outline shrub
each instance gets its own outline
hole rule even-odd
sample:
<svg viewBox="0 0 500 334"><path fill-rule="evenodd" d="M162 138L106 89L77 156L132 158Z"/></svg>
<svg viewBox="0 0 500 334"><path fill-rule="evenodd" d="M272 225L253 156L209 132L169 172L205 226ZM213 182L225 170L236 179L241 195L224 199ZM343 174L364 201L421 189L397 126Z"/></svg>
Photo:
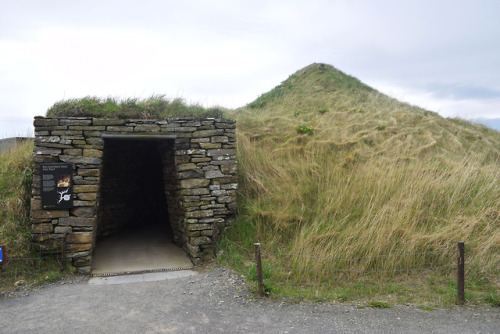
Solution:
<svg viewBox="0 0 500 334"><path fill-rule="evenodd" d="M308 125L300 125L296 127L296 130L298 134L305 134L312 135L316 132L315 131L312 126L313 125L306 126Z"/></svg>

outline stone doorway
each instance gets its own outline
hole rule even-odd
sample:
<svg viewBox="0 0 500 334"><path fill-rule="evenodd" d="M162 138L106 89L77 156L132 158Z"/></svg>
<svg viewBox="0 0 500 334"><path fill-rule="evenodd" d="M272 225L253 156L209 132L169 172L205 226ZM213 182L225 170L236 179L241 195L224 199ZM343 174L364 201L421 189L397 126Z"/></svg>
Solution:
<svg viewBox="0 0 500 334"><path fill-rule="evenodd" d="M104 143L96 234L96 243L92 268L94 274L144 271L191 267L192 265L187 254L180 248L183 232L176 215L176 198L177 181L175 174L174 139L163 136L124 136L103 135Z"/></svg>
<svg viewBox="0 0 500 334"><path fill-rule="evenodd" d="M33 244L48 252L66 239L66 256L80 273L88 273L91 269L96 243L125 231L143 227L149 222L156 222L156 227L167 231L161 234L170 236L174 243L188 253L192 262L196 265L212 258L216 238L219 232L231 222L236 210L237 173L236 150L236 124L233 120L207 118L203 119L174 117L162 120L146 119L112 119L89 117L61 117L55 118L35 117L34 173L32 186L31 217ZM41 205L58 193L56 188L44 187L41 170L47 164L71 170L73 182L68 191L72 188L73 202L69 208L52 203L48 206ZM114 202L113 198L127 197L128 188L134 188L142 197L130 202ZM140 188L141 184L132 185L133 180L145 178L161 180L145 188ZM117 175L120 166L126 168L134 166L137 174L126 173ZM105 189L121 183L132 184L120 190ZM151 160L150 164L138 165L143 160ZM138 206L149 210L131 210Z"/></svg>

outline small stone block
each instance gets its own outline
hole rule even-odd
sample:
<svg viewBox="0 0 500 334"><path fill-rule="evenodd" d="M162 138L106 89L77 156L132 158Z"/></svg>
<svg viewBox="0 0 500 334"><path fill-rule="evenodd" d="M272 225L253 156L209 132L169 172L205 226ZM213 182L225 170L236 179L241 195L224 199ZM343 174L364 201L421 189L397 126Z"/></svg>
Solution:
<svg viewBox="0 0 500 334"><path fill-rule="evenodd" d="M181 195L186 196L195 196L204 195L208 195L210 192L208 188L197 188L193 189L182 189L181 191Z"/></svg>
<svg viewBox="0 0 500 334"><path fill-rule="evenodd" d="M200 147L203 149L216 149L221 148L221 143L217 143L213 142L214 143L199 143Z"/></svg>
<svg viewBox="0 0 500 334"><path fill-rule="evenodd" d="M91 243L92 239L92 233L90 232L81 232L79 233L73 233L68 235L67 241L70 243L75 243L80 244Z"/></svg>
<svg viewBox="0 0 500 334"><path fill-rule="evenodd" d="M186 180L181 180L180 184L181 188L190 188L188 189L195 188L202 188L207 186L210 184L210 180L204 179L184 179Z"/></svg>
<svg viewBox="0 0 500 334"><path fill-rule="evenodd" d="M183 164L180 164L178 167L178 171L192 170L197 168L196 164L192 163L187 163Z"/></svg>
<svg viewBox="0 0 500 334"><path fill-rule="evenodd" d="M94 126L103 125L124 125L126 122L126 120L122 119L107 119L93 118L92 122Z"/></svg>
<svg viewBox="0 0 500 334"><path fill-rule="evenodd" d="M34 224L32 225L32 229L33 233L51 233L53 230L53 225L50 223L42 223L40 224Z"/></svg>
<svg viewBox="0 0 500 334"><path fill-rule="evenodd" d="M56 226L54 229L54 233L59 234L65 234L72 233L72 228L69 226Z"/></svg>
<svg viewBox="0 0 500 334"><path fill-rule="evenodd" d="M59 221L59 225L62 226L66 226L83 227L81 226L89 227L93 227L94 225L95 219L93 218L72 217L71 217L66 217L68 218L60 218Z"/></svg>
<svg viewBox="0 0 500 334"><path fill-rule="evenodd" d="M99 176L99 169L87 169L79 168L77 172L78 175L86 177L90 177L95 176L95 177Z"/></svg>
<svg viewBox="0 0 500 334"><path fill-rule="evenodd" d="M83 156L86 157L94 157L101 158L103 154L101 150L91 149L84 149L83 152Z"/></svg>
<svg viewBox="0 0 500 334"><path fill-rule="evenodd" d="M78 207L70 210L71 214L78 217L83 217L88 218L92 217L95 211L96 210L92 207Z"/></svg>
<svg viewBox="0 0 500 334"><path fill-rule="evenodd" d="M84 193L97 192L98 190L98 185L75 185L73 188L73 192L76 193Z"/></svg>
<svg viewBox="0 0 500 334"><path fill-rule="evenodd" d="M91 250L91 244L89 243L85 243L87 244L71 244L70 246L70 250L72 253L75 252L80 252L84 251Z"/></svg>
<svg viewBox="0 0 500 334"><path fill-rule="evenodd" d="M31 213L32 218L36 218L40 219L47 218L56 218L69 217L69 211L67 210L32 210Z"/></svg>
<svg viewBox="0 0 500 334"><path fill-rule="evenodd" d="M201 210L199 211L195 211L187 212L186 215L187 218L203 218L212 217L214 214L213 210Z"/></svg>
<svg viewBox="0 0 500 334"><path fill-rule="evenodd" d="M205 178L209 179L218 178L222 178L226 176L220 171L218 170L210 170L205 172Z"/></svg>

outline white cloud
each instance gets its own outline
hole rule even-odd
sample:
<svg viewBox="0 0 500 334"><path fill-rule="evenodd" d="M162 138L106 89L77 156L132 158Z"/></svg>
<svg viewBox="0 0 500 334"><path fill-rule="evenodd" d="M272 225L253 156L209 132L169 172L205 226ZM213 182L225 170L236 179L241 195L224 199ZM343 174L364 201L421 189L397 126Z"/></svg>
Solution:
<svg viewBox="0 0 500 334"><path fill-rule="evenodd" d="M406 87L400 83L396 84L392 83L374 81L370 81L369 84L381 92L404 102L419 106L425 109L437 112L443 116L448 117L457 117L465 119L483 118L485 119L500 118L500 99L457 99L452 96L448 96L440 97L435 95L433 90L426 90L413 87Z"/></svg>
<svg viewBox="0 0 500 334"><path fill-rule="evenodd" d="M165 94L169 97L180 97L209 106L215 104L231 107L241 106L272 88L297 70L313 62L326 62L383 91L393 92L410 102L447 115L455 114L500 117L500 109L495 99L484 97L500 88L500 67L496 64L500 58L500 21L496 17L500 9L500 3L493 1L472 2L459 0L451 1L329 1L325 0L297 1L173 1L89 0L84 2L19 0L15 2L0 2L0 137L7 125L13 129L12 115L27 118L42 114L55 102L61 99L90 95L126 97L145 97L155 94ZM19 128L26 127L26 123L19 121Z"/></svg>

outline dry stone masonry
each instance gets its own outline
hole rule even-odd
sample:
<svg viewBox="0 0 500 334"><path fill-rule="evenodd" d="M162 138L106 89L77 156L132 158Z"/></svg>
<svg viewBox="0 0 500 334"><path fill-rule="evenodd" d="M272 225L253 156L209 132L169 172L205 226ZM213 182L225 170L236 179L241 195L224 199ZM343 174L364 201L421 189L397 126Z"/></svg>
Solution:
<svg viewBox="0 0 500 334"><path fill-rule="evenodd" d="M217 119L172 118L167 120L125 119L106 119L87 117L44 118L35 117L34 174L31 207L31 217L33 240L42 250L51 248L63 238L67 239L67 256L81 272L88 272L91 267L93 250L98 238L111 234L127 226L139 225L150 219L164 219L169 222L173 240L187 252L196 265L211 255L213 238L234 217L236 205L237 176L235 122L231 120ZM47 163L71 163L73 186L73 207L65 209L42 209L41 165ZM157 212L153 218L150 212Z"/></svg>

